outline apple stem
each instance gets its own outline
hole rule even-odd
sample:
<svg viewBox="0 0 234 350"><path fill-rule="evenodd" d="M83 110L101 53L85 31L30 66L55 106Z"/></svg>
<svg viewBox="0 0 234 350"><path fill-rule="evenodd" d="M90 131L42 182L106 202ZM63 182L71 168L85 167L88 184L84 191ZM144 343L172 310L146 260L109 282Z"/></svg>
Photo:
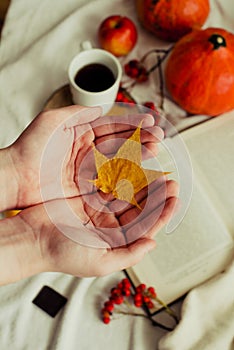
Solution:
<svg viewBox="0 0 234 350"><path fill-rule="evenodd" d="M118 22L114 25L115 30L116 29L123 27L122 26L122 24Z"/></svg>

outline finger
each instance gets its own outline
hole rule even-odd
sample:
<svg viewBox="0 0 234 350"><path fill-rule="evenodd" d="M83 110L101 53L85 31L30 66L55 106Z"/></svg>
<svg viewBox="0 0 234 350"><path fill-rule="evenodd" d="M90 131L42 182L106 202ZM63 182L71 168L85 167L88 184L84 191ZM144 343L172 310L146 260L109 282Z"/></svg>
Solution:
<svg viewBox="0 0 234 350"><path fill-rule="evenodd" d="M141 131L141 143L144 144L148 142L155 142L157 143L162 141L164 135L162 129L157 126L153 126L149 128L142 128ZM112 140L115 139L119 140L124 139L128 139L133 133L136 129L137 128L132 128L129 130L115 131L113 129L113 133L109 134L105 134L97 136L95 142L97 145L110 139Z"/></svg>
<svg viewBox="0 0 234 350"><path fill-rule="evenodd" d="M170 219L174 213L176 205L179 200L175 197L171 197L166 200L166 202L159 207L154 211L131 227L130 229L126 231L125 235L128 242L132 242L141 237L153 238L156 234ZM137 238L136 234L137 231L139 233Z"/></svg>
<svg viewBox="0 0 234 350"><path fill-rule="evenodd" d="M83 203L85 212L86 212L89 218L89 221L91 221L95 227L107 227L105 228L119 227L119 223L114 214L110 212L108 208L106 206L106 202L97 192L95 193L82 196Z"/></svg>
<svg viewBox="0 0 234 350"><path fill-rule="evenodd" d="M75 126L89 123L101 116L102 112L102 111L101 107L84 107L76 105L72 106L71 106L63 108L61 112L64 112L68 117L66 121L65 126L66 128L70 128L75 127ZM69 112L69 117L68 115Z"/></svg>
<svg viewBox="0 0 234 350"><path fill-rule="evenodd" d="M152 192L142 201L140 203L142 210L136 207L132 207L132 208L128 210L119 217L119 221L120 225L125 232L127 242L132 242L146 234L150 231L153 226L159 221L162 214L165 209L166 202L169 197L174 197L177 193L177 187L175 181L168 181L166 184L161 186L156 190Z"/></svg>
<svg viewBox="0 0 234 350"><path fill-rule="evenodd" d="M137 114L139 115L133 114L135 115L113 116L104 116L96 120L91 123L92 127L93 127L96 138L100 137L100 136L118 133L129 130L135 130L138 125L139 125L141 121L143 121L142 126L142 128L148 128L154 126L154 119L152 115L146 114Z"/></svg>
<svg viewBox="0 0 234 350"><path fill-rule="evenodd" d="M150 251L155 248L156 244L154 240L146 238L142 238L129 245L128 247L118 248L112 250L103 255L99 263L98 272L99 275L106 275L116 271L120 271L136 264L142 260L145 254L146 254Z"/></svg>
<svg viewBox="0 0 234 350"><path fill-rule="evenodd" d="M166 178L163 176L152 183L148 186L145 187L135 195L135 200L136 198L137 203L142 205L144 200L152 193L156 193L159 189L162 193L163 190L165 194ZM136 214L133 216L136 217L141 211L141 210L134 206L130 204L124 205L126 206L121 205L119 199L115 199L110 203L109 207L111 211L115 212L117 217L120 219L123 214L127 216L130 215L131 210L136 211ZM126 224L128 222L126 222L122 224Z"/></svg>
<svg viewBox="0 0 234 350"><path fill-rule="evenodd" d="M63 183L64 183L69 180L70 181L75 181L77 183L79 169L81 163L85 156L90 150L91 149L90 145L92 144L93 138L93 134L92 130L89 130L74 141L69 149L67 153L66 158L63 163Z"/></svg>
<svg viewBox="0 0 234 350"><path fill-rule="evenodd" d="M165 175L159 179L151 184L147 187L140 191L135 197L138 204L140 205L141 209L137 208L136 206L132 206L119 215L119 212L118 215L119 221L122 226L124 226L132 222L132 221L136 222L149 214L150 212L155 210L165 203L166 199L170 197L178 195L178 186L176 182L172 180L166 180Z"/></svg>
<svg viewBox="0 0 234 350"><path fill-rule="evenodd" d="M126 240L119 226L118 221L115 216L107 211L105 205L96 196L91 196L91 205L86 201L82 200L87 196L77 197L65 200L50 201L46 207L52 221L65 235L73 239L77 242L91 247L102 248L107 247L112 248L126 245Z"/></svg>
<svg viewBox="0 0 234 350"><path fill-rule="evenodd" d="M95 165L93 161L90 162L90 157L86 157L86 156L90 151L91 153L91 148L86 146L87 147L83 146L85 147L80 148L77 154L77 156L75 160L75 165L73 174L71 174L72 178L74 178L74 181L79 191L80 196L81 195L93 192L94 190L94 185L91 181L93 180L96 173Z"/></svg>
<svg viewBox="0 0 234 350"><path fill-rule="evenodd" d="M95 143L99 150L101 152L110 157L114 155L126 140L132 135L135 130L126 130L119 133L110 134L101 136L95 139ZM143 145L142 149L142 153L143 159L147 159L156 155L158 150L157 143L161 142L163 137L163 133L161 128L156 126L146 129L141 129L141 144ZM152 155L147 154L147 149Z"/></svg>
<svg viewBox="0 0 234 350"><path fill-rule="evenodd" d="M171 197L167 199L166 203L161 215L160 215L159 219L156 223L149 231L145 237L152 238L156 235L156 233L160 231L170 220L176 213L177 212L179 207L180 207L180 200L176 197Z"/></svg>
<svg viewBox="0 0 234 350"><path fill-rule="evenodd" d="M89 132L85 133L80 137L73 143L72 151L75 156L74 162L75 164L76 177L77 176L80 169L82 163L83 163L82 168L83 169L90 170L91 166L93 172L95 169L95 164L92 150L93 134L92 132ZM92 179L88 177L87 179Z"/></svg>
<svg viewBox="0 0 234 350"><path fill-rule="evenodd" d="M146 195L139 193L139 197L137 196L136 195L136 200L138 200L143 212L140 219L146 216L152 211L153 211L158 207L160 207L165 204L167 198L177 196L179 190L178 183L173 180L166 180L166 176L162 176L162 177L153 183L149 187L148 194L146 191ZM139 208L133 207L133 211L134 209L137 217L137 209L139 212ZM128 214L132 215L134 217L134 213Z"/></svg>
<svg viewBox="0 0 234 350"><path fill-rule="evenodd" d="M91 146L87 147L82 147L79 151L77 155L77 158L75 162L75 182L79 189L79 193L82 195L98 191L97 190L92 181L96 176L96 167L94 157L93 150Z"/></svg>
<svg viewBox="0 0 234 350"><path fill-rule="evenodd" d="M125 236L120 228L119 223L117 219L114 214L110 212L106 206L106 201L96 194L92 194L87 196L82 196L84 203L84 209L87 214L89 218L88 222L86 223L86 227L92 225L95 230L99 238L100 238L111 247L118 247L126 244Z"/></svg>

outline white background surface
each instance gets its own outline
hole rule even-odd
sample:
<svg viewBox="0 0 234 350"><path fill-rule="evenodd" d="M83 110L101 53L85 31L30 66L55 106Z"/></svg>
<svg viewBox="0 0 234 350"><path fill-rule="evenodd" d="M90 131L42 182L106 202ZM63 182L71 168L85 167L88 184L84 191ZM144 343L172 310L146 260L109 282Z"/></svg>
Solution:
<svg viewBox="0 0 234 350"><path fill-rule="evenodd" d="M101 1L63 0L12 0L3 32L0 53L0 146L3 147L11 143L40 111L52 92L68 82L67 69L69 62L79 49L80 42L87 39L91 40L94 46L98 46L96 34L97 28L102 19L112 14L121 13L130 17L137 23L133 2L129 0ZM45 273L12 285L0 287L0 350L9 350L80 349L147 350L158 349L158 340L167 333L153 327L146 319L122 317L107 326L101 322L99 313L102 301L106 299L109 289L124 275L120 273L102 278L79 279L67 275L55 273ZM234 331L234 302L227 286L234 285L232 268L228 273L191 293L184 306L183 320L174 332L163 339L160 346L160 350L209 350L231 350ZM70 299L63 310L54 320L30 303L43 285L48 285ZM234 9L232 0L211 0L211 12L205 26L218 26L234 31ZM169 45L160 41L139 28L139 39L136 47L127 59L140 57L151 48L166 47ZM207 118L200 116L185 118L185 113L167 99L165 106L168 117L179 129ZM146 100L158 101L157 88L155 82L156 77L153 73L149 83L142 88L136 88L134 95L140 104Z"/></svg>

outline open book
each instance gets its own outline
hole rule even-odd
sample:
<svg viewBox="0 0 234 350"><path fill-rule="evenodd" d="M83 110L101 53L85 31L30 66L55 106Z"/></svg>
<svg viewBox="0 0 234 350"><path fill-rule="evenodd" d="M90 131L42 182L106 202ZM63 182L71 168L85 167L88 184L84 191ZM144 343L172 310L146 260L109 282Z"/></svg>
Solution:
<svg viewBox="0 0 234 350"><path fill-rule="evenodd" d="M178 137L182 137L190 154L193 170L193 189L191 201L184 218L172 233L166 235L165 230L161 230L156 236L157 247L144 258L142 262L133 267L126 270L134 284L144 283L155 287L159 297L167 303L173 302L194 287L222 271L231 261L233 257L234 227L234 111L222 116L216 117L183 132L179 135L175 136L167 141L174 143ZM172 170L173 164L167 161L165 156L164 166L161 159L163 170L168 171Z"/></svg>

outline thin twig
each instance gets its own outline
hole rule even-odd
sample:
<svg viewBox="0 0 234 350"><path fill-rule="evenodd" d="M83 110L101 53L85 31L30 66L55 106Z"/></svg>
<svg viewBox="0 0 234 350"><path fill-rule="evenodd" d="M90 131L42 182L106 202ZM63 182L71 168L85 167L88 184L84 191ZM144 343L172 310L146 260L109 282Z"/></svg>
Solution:
<svg viewBox="0 0 234 350"><path fill-rule="evenodd" d="M161 65L164 60L166 59L167 55L169 52L169 50L162 58L161 56L160 62L156 61L158 62L150 68L147 72L147 76L148 75Z"/></svg>
<svg viewBox="0 0 234 350"><path fill-rule="evenodd" d="M157 297L155 298L157 299L155 299L158 303L162 305L166 312L171 316L172 316L176 323L178 324L179 322L178 318L174 311L170 308L168 306L166 303Z"/></svg>
<svg viewBox="0 0 234 350"><path fill-rule="evenodd" d="M158 53L156 54L162 53L160 54L164 53L166 55L172 50L173 46L169 47L171 48L165 49L153 49L149 51L141 58L140 62L144 62L147 57L152 53Z"/></svg>
<svg viewBox="0 0 234 350"><path fill-rule="evenodd" d="M170 327L169 327L158 322L154 320L150 317L144 314L135 313L122 311L120 310L115 310L115 312L120 314L133 316L146 318L146 319L150 320L153 326L156 326L168 331L172 331L174 329Z"/></svg>
<svg viewBox="0 0 234 350"><path fill-rule="evenodd" d="M159 67L159 84L161 100L159 107L163 110L164 110L164 85L163 78L162 65L161 67L162 60L160 56L159 55L157 56Z"/></svg>

